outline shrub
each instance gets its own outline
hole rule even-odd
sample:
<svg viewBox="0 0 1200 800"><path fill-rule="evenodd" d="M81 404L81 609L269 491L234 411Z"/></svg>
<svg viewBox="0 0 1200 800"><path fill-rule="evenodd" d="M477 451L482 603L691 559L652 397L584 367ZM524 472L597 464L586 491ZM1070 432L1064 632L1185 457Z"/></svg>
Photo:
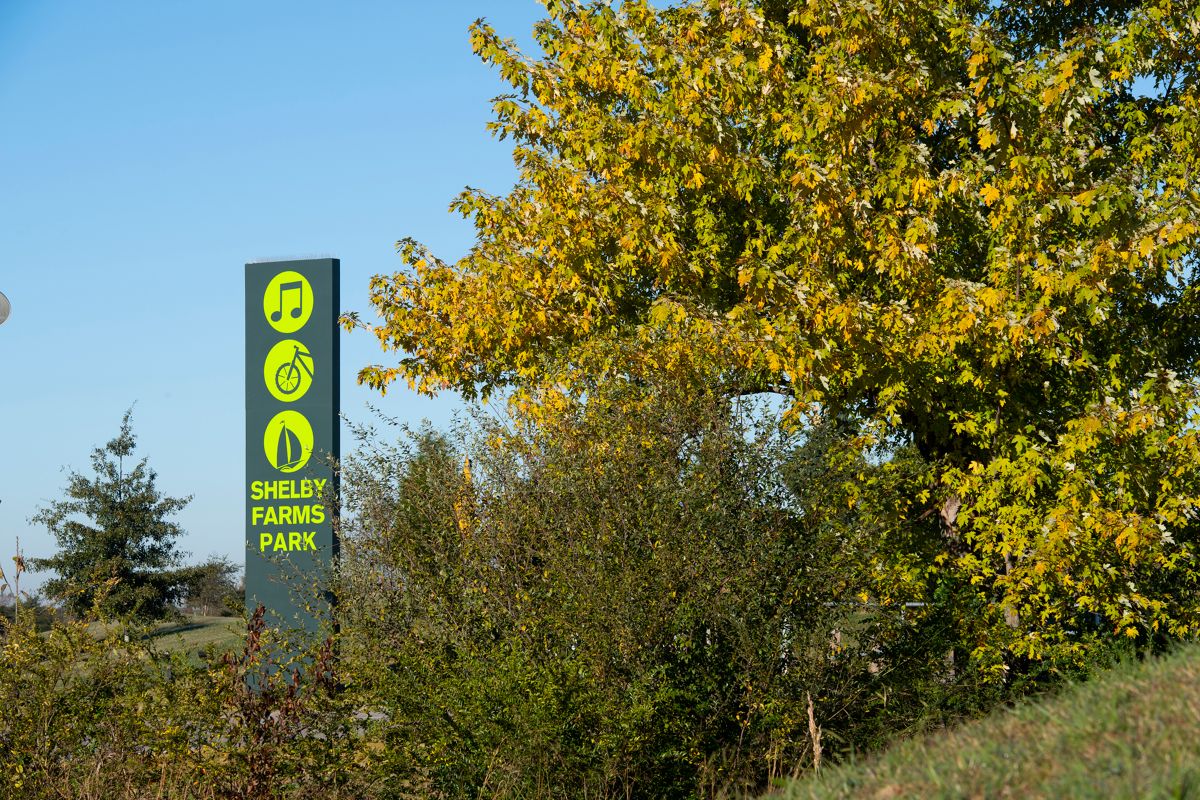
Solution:
<svg viewBox="0 0 1200 800"><path fill-rule="evenodd" d="M886 513L896 494L925 476L919 458L901 449L881 462L844 456L851 448L833 426L788 436L773 419L739 413L737 404L660 392L649 400L592 397L587 404L540 407L537 426L520 415L504 420L481 417L449 436L421 429L390 445L364 430L359 455L345 462L342 597L347 658L387 714L384 761L392 774L430 780L430 789L451 797L686 797L765 788L772 780L814 763L817 741L826 758L864 747L961 703L974 681L965 663L949 659L958 630L945 605L904 607L904 601L932 600L933 585L916 567L924 535L938 536L935 523L906 527ZM864 470L872 475L873 495L845 504Z"/></svg>

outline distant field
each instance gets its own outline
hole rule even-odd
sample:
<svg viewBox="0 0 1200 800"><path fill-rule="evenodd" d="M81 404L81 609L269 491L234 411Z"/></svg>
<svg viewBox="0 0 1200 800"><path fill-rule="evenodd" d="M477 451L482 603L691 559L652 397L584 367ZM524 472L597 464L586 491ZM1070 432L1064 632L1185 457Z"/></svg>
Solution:
<svg viewBox="0 0 1200 800"><path fill-rule="evenodd" d="M209 644L214 645L218 655L241 647L245 632L245 623L240 617L189 616L178 622L161 623L152 628L148 635L143 632L134 633L135 629L127 629L130 635L145 636L154 647L162 651L175 652L183 651L195 665L202 661L200 655ZM110 623L91 622L87 627L90 633L97 638L103 638L114 631ZM41 636L48 636L48 632L41 632Z"/></svg>
<svg viewBox="0 0 1200 800"><path fill-rule="evenodd" d="M788 800L842 798L1084 798L1200 798L1200 647L1191 646L1163 659L1118 667L1087 684L1075 686L1040 702L1023 704L953 730L901 743L877 757L827 770L818 778L798 781L772 797Z"/></svg>
<svg viewBox="0 0 1200 800"><path fill-rule="evenodd" d="M231 649L239 645L245 630L245 623L239 617L210 617L197 616L187 618L184 622L167 624L157 628L151 635L158 646L171 651L183 650L193 654L214 643L219 651Z"/></svg>

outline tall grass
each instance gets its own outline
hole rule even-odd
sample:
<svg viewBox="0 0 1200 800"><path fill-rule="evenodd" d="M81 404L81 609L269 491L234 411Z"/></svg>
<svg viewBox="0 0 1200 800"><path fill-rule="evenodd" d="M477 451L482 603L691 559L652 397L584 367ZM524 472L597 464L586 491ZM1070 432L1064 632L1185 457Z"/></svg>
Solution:
<svg viewBox="0 0 1200 800"><path fill-rule="evenodd" d="M873 758L823 771L820 775L792 783L777 796L790 800L828 800L832 798L1074 798L1200 798L1200 647L1188 646L1168 657L1119 665L1088 684L1077 684L1039 702L1027 701L959 728L906 741Z"/></svg>

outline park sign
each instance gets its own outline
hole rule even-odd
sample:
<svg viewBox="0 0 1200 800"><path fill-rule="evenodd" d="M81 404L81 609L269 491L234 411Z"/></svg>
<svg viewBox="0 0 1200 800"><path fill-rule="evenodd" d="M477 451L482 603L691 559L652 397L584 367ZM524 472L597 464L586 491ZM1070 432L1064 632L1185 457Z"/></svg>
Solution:
<svg viewBox="0 0 1200 800"><path fill-rule="evenodd" d="M340 261L333 259L247 263L245 276L246 324L246 493L246 605L251 612L260 602L267 611L268 625L316 631L329 612L328 580L339 548L331 514L338 489L331 461L339 456L339 377L338 318Z"/></svg>

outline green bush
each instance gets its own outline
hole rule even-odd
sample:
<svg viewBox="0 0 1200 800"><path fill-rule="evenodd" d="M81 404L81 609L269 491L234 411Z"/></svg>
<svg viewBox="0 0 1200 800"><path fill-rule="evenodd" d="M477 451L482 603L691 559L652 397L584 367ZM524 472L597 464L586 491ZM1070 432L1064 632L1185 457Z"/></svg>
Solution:
<svg viewBox="0 0 1200 800"><path fill-rule="evenodd" d="M273 641L259 614L251 615L245 647L237 654L208 653L205 663L194 664L181 652L158 651L144 628L116 624L103 629L80 622L57 622L47 634L38 635L28 614L14 624L0 620L4 633L0 667L0 797L45 798L185 798L261 800L267 798L365 798L373 796L372 773L363 770L365 730L355 725L350 693L335 691L330 643L309 654L304 675L288 670L272 653L295 650L298 645Z"/></svg>
<svg viewBox="0 0 1200 800"><path fill-rule="evenodd" d="M986 705L965 662L950 658L959 631L949 607L954 587L894 576L920 559L923 537L938 535L934 523L907 528L888 507L898 492L924 476L919 459L902 450L872 464L869 454L849 459L846 439L830 426L793 437L768 418L754 425L730 403L660 393L651 402L596 398L530 424L517 418L479 420L449 436L424 429L391 446L366 432L358 455L344 464L343 607L346 653L376 702L389 713L381 758L390 774L430 780L430 789L449 797L692 797L755 790L815 763L817 740L825 758L869 746L917 724L940 720L952 707ZM871 474L873 496L846 503L864 471Z"/></svg>

